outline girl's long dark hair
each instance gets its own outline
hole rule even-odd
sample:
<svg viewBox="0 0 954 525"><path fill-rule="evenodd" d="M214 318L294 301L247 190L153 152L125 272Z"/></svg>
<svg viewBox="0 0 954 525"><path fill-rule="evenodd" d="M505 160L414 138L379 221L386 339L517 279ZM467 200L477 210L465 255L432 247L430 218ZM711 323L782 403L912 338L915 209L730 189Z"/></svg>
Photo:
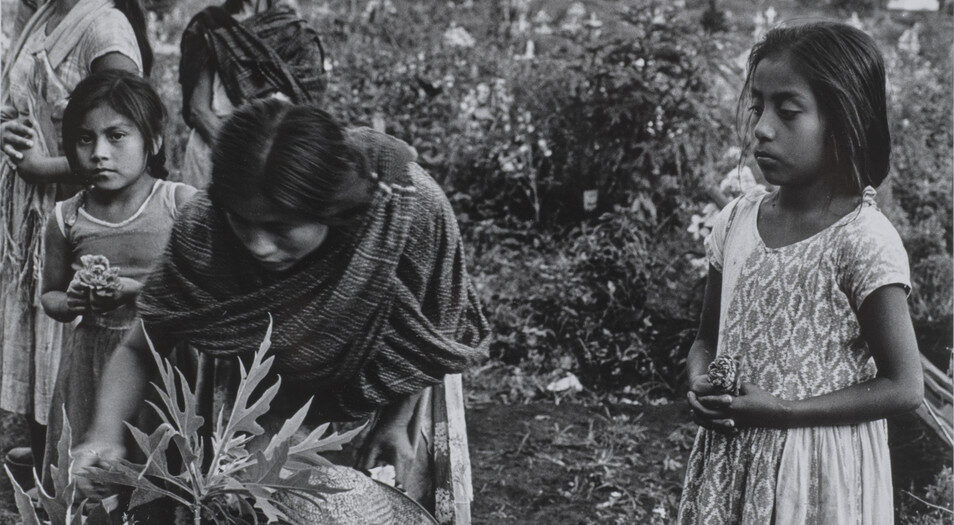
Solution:
<svg viewBox="0 0 954 525"><path fill-rule="evenodd" d="M879 187L889 172L891 142L887 118L884 61L880 51L872 38L864 32L846 24L830 22L816 22L772 29L754 46L749 55L746 78L737 109L739 126L744 146L751 144L752 117L747 112L753 75L760 62L767 58L786 58L792 61L793 66L807 81L827 122L826 153L845 176L839 183L851 191L861 193L866 186Z"/></svg>
<svg viewBox="0 0 954 525"><path fill-rule="evenodd" d="M74 170L78 165L76 154L76 146L79 136L79 128L88 112L98 107L106 106L129 119L133 122L143 137L148 169L151 175L156 178L164 179L169 175L166 168L165 143L160 146L157 153L153 154L152 149L155 141L162 137L167 112L159 96L146 79L122 70L105 70L92 74L77 84L70 96L69 101L63 115L62 129L64 153Z"/></svg>
<svg viewBox="0 0 954 525"><path fill-rule="evenodd" d="M297 105L274 98L254 100L235 111L220 129L213 151L213 171L208 191L211 200L218 207L229 208L260 196L281 209L309 219L322 221L358 208L369 201L369 185L361 182L367 179L367 160L347 139L343 127L328 113L312 105Z"/></svg>
<svg viewBox="0 0 954 525"><path fill-rule="evenodd" d="M148 34L145 10L142 4L141 0L113 0L114 6L124 14L132 27L136 37L141 56L144 76L150 76L154 58L152 49L148 39Z"/></svg>

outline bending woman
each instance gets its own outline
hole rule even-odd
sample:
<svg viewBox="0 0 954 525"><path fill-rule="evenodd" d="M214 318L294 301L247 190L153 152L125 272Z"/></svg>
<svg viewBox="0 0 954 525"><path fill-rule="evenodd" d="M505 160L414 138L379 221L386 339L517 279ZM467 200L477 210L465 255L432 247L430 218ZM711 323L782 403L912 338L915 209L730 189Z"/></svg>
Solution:
<svg viewBox="0 0 954 525"><path fill-rule="evenodd" d="M60 143L60 123L68 95L78 82L93 72L106 69L123 69L140 75L148 72L153 58L146 36L144 16L139 0L49 0L36 10L24 1L17 18L18 35L3 61L2 86L3 123L0 130L4 155L0 156L0 295L0 409L27 415L31 426L31 442L38 460L43 447L43 427L46 423L65 327L47 316L39 306L43 229L55 200L68 197L83 182L71 172ZM10 455L14 462L28 462L29 452L18 450Z"/></svg>
<svg viewBox="0 0 954 525"><path fill-rule="evenodd" d="M280 0L227 0L220 6L210 6L197 13L187 25L181 40L180 83L182 88L183 118L192 130L187 143L181 176L182 181L199 188L207 187L211 174L211 145L222 122L235 108L251 100L275 96L297 103L317 103L324 88L323 75L324 55L317 32L288 5Z"/></svg>
<svg viewBox="0 0 954 525"><path fill-rule="evenodd" d="M311 396L315 396L309 422L356 420L374 414L374 423L361 448L356 466L364 469L379 463L394 464L397 482L447 524L469 517L470 483L460 379L456 374L486 356L489 331L465 267L463 247L452 208L437 184L414 162L415 153L406 143L370 130L344 131L327 113L315 108L267 98L241 108L223 125L214 154L214 169L208 197L200 193L180 213L165 254L138 298L144 329L161 350L186 341L207 356L248 356L263 338L270 313L275 322L272 345L282 386L270 413L276 420L275 429ZM89 441L77 450L79 472L97 458L114 458L123 454L123 423L137 411L152 363L143 330L134 330L118 348L106 368Z"/></svg>

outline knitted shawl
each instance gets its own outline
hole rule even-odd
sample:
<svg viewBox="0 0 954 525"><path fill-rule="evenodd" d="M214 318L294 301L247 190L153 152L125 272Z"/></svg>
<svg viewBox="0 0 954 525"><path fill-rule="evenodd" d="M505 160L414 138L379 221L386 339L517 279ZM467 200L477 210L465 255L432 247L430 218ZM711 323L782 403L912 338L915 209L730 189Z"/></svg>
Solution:
<svg viewBox="0 0 954 525"><path fill-rule="evenodd" d="M276 358L274 369L283 379L282 390L296 397L316 395L316 407L335 416L357 417L441 381L445 374L459 372L487 354L489 330L463 262L463 250L453 210L437 184L411 159L413 151L402 142L377 132L351 133L364 144L369 167L378 174L379 186L358 225L351 230L334 232L316 252L303 259L289 273L276 276L261 271L204 193L197 194L180 212L165 253L139 295L138 308L148 333L173 341L187 340L195 348L218 358L253 353L263 339L270 315L273 319L272 352Z"/></svg>

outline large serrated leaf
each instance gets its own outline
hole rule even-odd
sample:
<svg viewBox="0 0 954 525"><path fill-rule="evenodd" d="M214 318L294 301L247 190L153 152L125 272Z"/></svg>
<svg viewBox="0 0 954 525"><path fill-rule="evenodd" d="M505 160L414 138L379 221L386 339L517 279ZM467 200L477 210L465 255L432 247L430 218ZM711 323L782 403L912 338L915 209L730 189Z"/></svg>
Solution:
<svg viewBox="0 0 954 525"><path fill-rule="evenodd" d="M285 513L281 511L278 507L273 504L271 500L275 491L261 486L252 485L245 487L254 499L254 506L261 511L262 511L269 523L274 523L280 520L287 520Z"/></svg>
<svg viewBox="0 0 954 525"><path fill-rule="evenodd" d="M72 464L71 441L71 427L64 403L61 407L62 415L62 428L57 443L58 464L56 470L51 468L50 475L54 489L54 493L59 495L64 494L71 482L71 474L69 466ZM64 463L67 468L62 468Z"/></svg>
<svg viewBox="0 0 954 525"><path fill-rule="evenodd" d="M174 430L168 425L163 422L151 435L147 435L133 425L127 422L126 425L133 436L137 444L146 456L141 475L152 475L172 478L173 474L169 471L166 456L169 441L174 434Z"/></svg>
<svg viewBox="0 0 954 525"><path fill-rule="evenodd" d="M17 482L7 465L3 465L5 470L13 488L14 496L16 506L24 525L41 525L40 521L36 513L31 499Z"/></svg>
<svg viewBox="0 0 954 525"><path fill-rule="evenodd" d="M342 449L343 445L348 443L363 430L367 423L365 423L354 429L340 433L334 433L329 436L322 438L317 429L301 442L291 447L289 452L289 456L295 459L303 460L310 455L313 455L319 452L336 451Z"/></svg>

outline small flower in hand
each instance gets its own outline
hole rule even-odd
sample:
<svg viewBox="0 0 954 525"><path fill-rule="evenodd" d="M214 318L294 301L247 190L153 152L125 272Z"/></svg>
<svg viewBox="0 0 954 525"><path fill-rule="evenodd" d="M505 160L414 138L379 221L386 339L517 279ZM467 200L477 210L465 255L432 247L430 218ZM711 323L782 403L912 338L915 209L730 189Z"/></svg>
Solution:
<svg viewBox="0 0 954 525"><path fill-rule="evenodd" d="M738 395L739 391L739 366L736 358L722 354L717 357L709 364L708 371L708 378L711 384L716 388L724 392L734 395Z"/></svg>
<svg viewBox="0 0 954 525"><path fill-rule="evenodd" d="M111 268L108 260L105 256L99 255L85 255L80 258L83 266L76 274L76 278L84 285L94 292L100 292L101 295L109 295L118 291L121 287L118 268Z"/></svg>

